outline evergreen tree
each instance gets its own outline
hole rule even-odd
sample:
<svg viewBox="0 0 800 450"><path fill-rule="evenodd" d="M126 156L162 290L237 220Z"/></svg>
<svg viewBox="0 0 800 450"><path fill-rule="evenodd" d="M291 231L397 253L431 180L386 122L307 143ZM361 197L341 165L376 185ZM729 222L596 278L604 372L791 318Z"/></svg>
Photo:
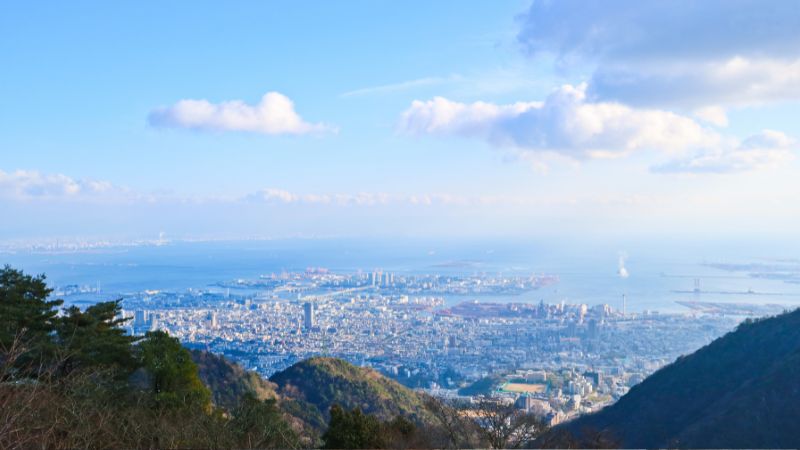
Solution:
<svg viewBox="0 0 800 450"><path fill-rule="evenodd" d="M175 338L171 337L164 331L147 332L145 337L138 346L139 358L143 368L149 376L149 386L159 405L169 407L198 406L205 408L210 407L210 392L201 381L198 375L198 369L191 357L191 353Z"/></svg>
<svg viewBox="0 0 800 450"><path fill-rule="evenodd" d="M56 341L65 353L60 365L60 373L68 373L77 369L93 367L112 368L122 376L127 376L139 365L133 354L131 344L138 339L127 335L120 326L128 319L118 318L121 308L119 301L109 301L90 306L83 311L74 306L65 310L64 316L59 318L56 329Z"/></svg>
<svg viewBox="0 0 800 450"><path fill-rule="evenodd" d="M381 431L381 423L376 417L364 414L359 407L347 412L338 405L331 406L329 427L322 437L325 449L359 449L382 448L384 444Z"/></svg>
<svg viewBox="0 0 800 450"><path fill-rule="evenodd" d="M37 365L46 364L55 350L51 337L57 322L57 308L64 302L60 300L47 300L52 290L46 286L44 274L34 277L25 274L6 265L0 272L0 353L12 352L12 347L25 351L15 360L18 366L26 365L33 369Z"/></svg>

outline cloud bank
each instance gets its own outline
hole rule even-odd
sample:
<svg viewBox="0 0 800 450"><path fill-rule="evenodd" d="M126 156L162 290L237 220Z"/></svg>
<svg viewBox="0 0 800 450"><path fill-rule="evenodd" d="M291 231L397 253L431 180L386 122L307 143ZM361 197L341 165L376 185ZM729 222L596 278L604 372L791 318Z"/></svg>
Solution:
<svg viewBox="0 0 800 450"><path fill-rule="evenodd" d="M0 171L0 198L17 200L97 198L109 195L123 193L126 191L106 181L75 179L62 174L43 174L37 171L18 170L11 172Z"/></svg>
<svg viewBox="0 0 800 450"><path fill-rule="evenodd" d="M794 156L793 148L797 142L780 132L771 130L765 130L758 134L749 137L731 148L722 148L705 150L688 158L675 160L653 167L651 171L659 173L732 173L758 169L771 168L791 160Z"/></svg>
<svg viewBox="0 0 800 450"><path fill-rule="evenodd" d="M714 60L702 63L674 63L670 65L600 66L591 77L589 95L597 99L612 99L635 105L657 105L696 108L712 105L741 107L795 99L800 99L800 58L789 60L763 59L756 60L736 56L725 60Z"/></svg>
<svg viewBox="0 0 800 450"><path fill-rule="evenodd" d="M646 150L663 153L677 159L653 168L653 172L664 173L689 172L728 173L775 166L790 159L795 141L782 133L769 130L740 142L735 138L724 136L688 117L662 110L635 108L615 102L591 102L587 100L586 85L575 86L565 85L555 91L542 102L525 102L503 105L484 102L462 103L438 97L428 101L414 101L401 117L399 127L402 132L417 135L457 136L482 139L496 146L512 149L517 159L536 161L535 155L557 154L575 159L615 158ZM726 120L724 114L713 108L700 112L706 122Z"/></svg>
<svg viewBox="0 0 800 450"><path fill-rule="evenodd" d="M649 188L616 190L600 185L591 190L527 189L504 193L395 193L375 192L338 193L326 191L308 193L276 187L242 194L185 196L127 191L110 183L29 171L0 172L0 207L9 219L0 232L0 238L93 236L114 238L156 236L163 230L171 236L224 238L296 236L365 236L373 233L398 236L418 235L423 236L487 236L487 230L505 238L514 234L541 237L542 233L586 233L586 217L592 217L592 232L630 233L663 231L672 237L677 230L693 232L704 230L717 234L721 230L764 233L765 226L774 231L796 230L799 203L796 192L786 190L765 195L755 183L769 175L751 175L743 183L735 182L716 189L689 189L684 192L661 192ZM750 149L785 145L781 136L765 133L740 145ZM689 177L681 182L702 187L702 181Z"/></svg>
<svg viewBox="0 0 800 450"><path fill-rule="evenodd" d="M428 101L416 101L401 115L400 130L412 134L453 135L482 138L497 146L558 153L579 159L615 157L646 149L677 153L687 150L718 145L721 139L718 134L701 126L692 119L665 111L632 108L615 102L592 103L586 100L586 85L575 86L565 85L553 92L545 101L499 105L483 102L465 104L438 97Z"/></svg>
<svg viewBox="0 0 800 450"><path fill-rule="evenodd" d="M520 19L522 27L517 38L529 53L553 53L563 58L579 57L618 61L663 60L678 58L700 60L719 57L728 58L732 56L775 57L797 55L800 44L800 35L797 31L800 24L800 10L794 0L777 0L766 2L759 0L707 0L700 2L689 0L675 0L667 2L656 0L623 0L610 3L603 0L536 0Z"/></svg>
<svg viewBox="0 0 800 450"><path fill-rule="evenodd" d="M699 107L711 105L734 106L800 98L800 10L794 0L759 1L755 0L718 0L694 1L624 0L611 3L599 0L561 0L557 1L534 1L528 11L520 17L521 28L517 38L526 53L533 56L546 55L556 57L563 68L595 66L588 93L597 100L616 100L639 105L673 105Z"/></svg>
<svg viewBox="0 0 800 450"><path fill-rule="evenodd" d="M577 202L610 205L631 205L650 201L634 196L611 197L603 196L592 196L582 199L558 197L540 193L533 195L465 195L450 193L397 193L375 192L340 193L302 193L275 187L262 189L242 195L214 196L180 196L172 194L139 192L104 181L74 178L63 174L46 174L36 171L19 170L8 172L0 170L0 200L8 204L19 203L32 205L36 202L57 203L73 206L84 202L93 206L100 204L110 205L117 204L124 206L138 204L169 206L178 204L219 206L224 205L239 205L249 209L259 205L274 207L282 206L364 208L383 207L417 207L422 208L442 206L454 207L519 206L541 207L559 205L573 205Z"/></svg>
<svg viewBox="0 0 800 450"><path fill-rule="evenodd" d="M228 101L216 104L203 100L181 100L169 107L157 108L150 113L148 119L150 126L168 128L183 128L200 130L249 132L270 135L298 135L337 131L334 127L320 123L309 123L303 120L295 110L293 102L286 96L277 92L269 92L263 96L260 102L254 105L250 105L240 100Z"/></svg>

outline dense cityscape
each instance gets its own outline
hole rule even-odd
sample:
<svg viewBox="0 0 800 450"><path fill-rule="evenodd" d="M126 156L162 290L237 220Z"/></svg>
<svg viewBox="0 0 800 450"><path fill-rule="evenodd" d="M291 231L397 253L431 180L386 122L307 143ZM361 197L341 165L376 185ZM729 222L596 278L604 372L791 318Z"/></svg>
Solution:
<svg viewBox="0 0 800 450"><path fill-rule="evenodd" d="M733 329L741 317L691 308L686 313L628 312L624 294L606 304L521 302L515 296L535 297L536 289L558 283L557 276L542 274L528 276L405 274L377 271L366 273L334 273L322 268L310 268L303 272L284 272L247 279L220 281L214 286L180 292L147 291L123 295L123 305L132 335L160 328L179 338L185 345L223 354L266 377L312 355L337 356L359 365L370 366L408 386L445 399L472 401L477 396L490 396L543 416L553 425L583 413L594 411L618 399L652 372ZM54 293L69 296L98 294L98 288L90 286L64 286Z"/></svg>

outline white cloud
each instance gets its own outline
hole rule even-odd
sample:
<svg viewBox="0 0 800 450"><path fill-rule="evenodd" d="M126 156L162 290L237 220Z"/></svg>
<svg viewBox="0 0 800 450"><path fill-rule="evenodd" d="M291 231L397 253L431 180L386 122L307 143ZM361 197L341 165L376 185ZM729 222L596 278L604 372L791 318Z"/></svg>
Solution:
<svg viewBox="0 0 800 450"><path fill-rule="evenodd" d="M653 168L653 172L666 173L733 173L775 167L785 163L794 157L794 147L796 142L781 132L770 130L765 130L758 134L751 136L731 148L721 148L703 151L688 158L671 161Z"/></svg>
<svg viewBox="0 0 800 450"><path fill-rule="evenodd" d="M482 195L470 196L446 193L398 194L392 194L377 192L363 192L352 194L345 193L303 194L275 188L268 188L240 198L248 202L261 202L274 205L290 204L312 206L323 206L328 205L342 207L408 206L415 207L447 206L458 207L483 206L529 206L559 203L564 201L549 197L516 195Z"/></svg>
<svg viewBox="0 0 800 450"><path fill-rule="evenodd" d="M495 145L537 152L554 152L577 158L606 158L622 156L638 150L656 150L673 153L720 145L721 136L686 117L665 111L633 108L614 102L587 102L585 84L575 87L567 85L556 90L543 102L523 102L507 105L478 102L467 104L439 98L428 101L416 101L402 114L399 127L402 131L413 134L454 135L483 138Z"/></svg>
<svg viewBox="0 0 800 450"><path fill-rule="evenodd" d="M45 174L35 171L17 170L13 172L5 172L0 169L0 197L15 200L48 199L68 199L95 198L116 193L124 193L124 189L116 187L106 181L75 179L62 174Z"/></svg>
<svg viewBox="0 0 800 450"><path fill-rule="evenodd" d="M692 114L697 118L703 121L720 127L724 127L728 126L728 118L725 109L718 106L708 106L697 109Z"/></svg>
<svg viewBox="0 0 800 450"><path fill-rule="evenodd" d="M306 122L296 113L293 102L287 97L277 92L269 92L263 96L259 104L251 105L239 100L228 101L217 104L211 103L206 100L181 100L169 107L157 108L150 113L148 120L152 126L206 130L231 131L241 131L273 135L295 135L334 131L335 128L320 123L314 124Z"/></svg>
<svg viewBox="0 0 800 450"><path fill-rule="evenodd" d="M266 188L244 197L243 200L253 202L261 202L273 204L294 204L317 205L356 206L368 206L383 205L405 201L405 197L401 196L395 196L383 193L330 194L297 194L282 189L272 188Z"/></svg>
<svg viewBox="0 0 800 450"><path fill-rule="evenodd" d="M768 59L748 59L736 56L729 59L697 63L676 62L660 64L646 64L611 66L602 66L591 76L589 96L598 99L612 99L635 105L664 105L695 108L710 105L743 106L757 105L770 102L800 99L800 58L788 60Z"/></svg>
<svg viewBox="0 0 800 450"><path fill-rule="evenodd" d="M252 195L250 199L258 199L269 202L272 201L277 201L283 203L291 203L297 201L298 197L286 190L272 188L268 188L260 191L257 193Z"/></svg>
<svg viewBox="0 0 800 450"><path fill-rule="evenodd" d="M411 107L403 113L401 120L401 127L403 131L419 134L445 134L480 135L490 131L494 123L506 119L511 119L533 109L541 108L542 104L538 102L525 103L521 102L509 105L500 105L484 102L477 102L469 104L455 102L442 97L436 97L432 100L428 101L413 100Z"/></svg>
<svg viewBox="0 0 800 450"><path fill-rule="evenodd" d="M561 0L557 1L534 1L522 18L518 40L529 55L555 57L563 68L594 69L588 96L597 101L615 100L634 105L668 105L694 109L706 106L739 106L800 98L800 10L795 0L780 0L765 2L758 0L677 0L673 1L647 0L595 1Z"/></svg>
<svg viewBox="0 0 800 450"><path fill-rule="evenodd" d="M484 195L470 196L448 193L437 193L393 194L382 192L333 193L299 193L279 188L267 188L242 196L195 195L183 196L167 193L144 193L117 186L107 181L74 178L61 174L46 174L36 171L19 170L7 172L0 170L0 201L29 203L34 202L62 203L70 205L81 203L121 204L125 205L140 204L176 206L174 205L247 205L262 204L276 207L296 205L310 207L330 206L335 207L394 207L401 206L416 207L449 206L453 207L519 205L540 205L556 201L550 197L515 195Z"/></svg>
<svg viewBox="0 0 800 450"><path fill-rule="evenodd" d="M402 91L421 87L437 85L453 81L459 80L461 76L455 75L448 77L427 77L388 84L355 89L341 94L341 97L350 97L377 94L381 94Z"/></svg>
<svg viewBox="0 0 800 450"><path fill-rule="evenodd" d="M234 202L242 201L252 204L262 203L273 207L289 205L312 207L330 206L335 207L361 207L365 208L386 207L393 209L402 207L419 208L443 207L479 210L483 208L510 207L514 210L521 208L541 208L562 207L575 208L591 206L610 207L649 207L669 201L669 198L658 198L651 195L634 194L594 193L577 196L573 194L552 194L544 192L527 193L523 192L514 193L469 195L448 193L393 194L378 192L363 192L354 194L342 193L329 193L317 194L299 193L277 188L267 188L245 196L227 200Z"/></svg>
<svg viewBox="0 0 800 450"><path fill-rule="evenodd" d="M800 56L800 11L795 0L705 0L700 2L692 0L621 0L610 2L603 0L536 0L520 19L522 26L517 38L528 52L554 54L565 59L577 58L610 61L635 61L648 60L661 61L675 59L704 61L713 58L729 59L734 56L755 57L775 57Z"/></svg>
<svg viewBox="0 0 800 450"><path fill-rule="evenodd" d="M312 207L324 206L343 207L389 207L393 208L402 207L422 208L439 207L466 208L501 207L542 207L587 205L626 206L648 204L652 203L652 199L648 197L625 195L618 196L598 195L590 195L578 198L571 196L555 196L539 193L532 195L521 194L479 195L465 195L448 193L392 194L377 192L363 192L354 194L340 193L310 194L298 193L276 188L267 188L231 201L242 201L250 203L261 203L273 206L292 205Z"/></svg>
<svg viewBox="0 0 800 450"><path fill-rule="evenodd" d="M744 149L775 148L785 149L794 145L796 141L783 133L775 130L764 130L760 133L752 136L744 140L741 147Z"/></svg>

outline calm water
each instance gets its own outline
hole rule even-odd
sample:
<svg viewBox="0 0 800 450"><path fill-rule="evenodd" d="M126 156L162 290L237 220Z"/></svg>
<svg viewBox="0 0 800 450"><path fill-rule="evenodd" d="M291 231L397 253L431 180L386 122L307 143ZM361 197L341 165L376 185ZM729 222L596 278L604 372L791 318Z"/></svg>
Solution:
<svg viewBox="0 0 800 450"><path fill-rule="evenodd" d="M239 278L255 278L262 274L284 271L301 271L309 267L322 267L341 272L369 271L377 268L403 273L440 273L463 274L488 273L521 274L541 273L559 275L559 283L530 293L511 297L481 297L483 301L576 302L592 304L607 303L620 308L622 293L628 294L628 310L685 311L675 300L693 300L723 302L772 303L800 306L800 286L779 281L753 278L744 273L723 271L705 266L703 262L729 262L746 263L793 257L794 251L784 246L754 245L749 249L724 243L700 246L691 243L661 242L654 244L579 244L572 242L458 242L423 240L394 241L390 240L286 240L272 241L177 243L161 246L104 249L92 252L55 254L33 253L0 254L0 262L34 273L46 273L51 284L59 286L70 284L99 284L103 294L109 296L148 289L183 290L190 288L208 288L211 283ZM693 289L695 278L699 278L702 290L736 292L742 294L681 294L673 291ZM630 275L626 278L619 277L619 259L622 252L628 255L623 264ZM455 297L447 300L453 303L473 297ZM756 294L743 294L750 289Z"/></svg>

